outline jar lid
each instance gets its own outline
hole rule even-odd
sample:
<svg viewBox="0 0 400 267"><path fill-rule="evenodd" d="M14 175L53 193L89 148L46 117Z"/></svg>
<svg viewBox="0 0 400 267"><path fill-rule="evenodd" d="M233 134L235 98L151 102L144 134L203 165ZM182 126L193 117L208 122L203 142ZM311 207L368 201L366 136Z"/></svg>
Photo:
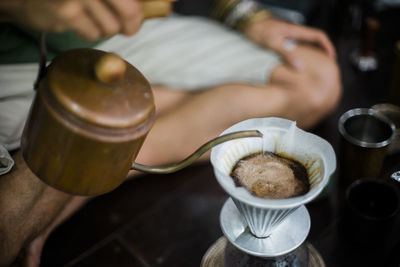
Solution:
<svg viewBox="0 0 400 267"><path fill-rule="evenodd" d="M154 102L150 85L144 76L133 66L115 54L93 49L83 48L66 51L55 58L49 66L45 78L47 82L47 90L57 103L69 113L91 124L98 126L112 128L129 128L139 126L152 117L154 110Z"/></svg>

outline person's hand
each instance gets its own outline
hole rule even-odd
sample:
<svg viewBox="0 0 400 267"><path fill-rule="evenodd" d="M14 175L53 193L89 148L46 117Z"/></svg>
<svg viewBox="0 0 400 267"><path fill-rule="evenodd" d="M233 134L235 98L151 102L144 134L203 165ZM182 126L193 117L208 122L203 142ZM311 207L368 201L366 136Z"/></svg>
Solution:
<svg viewBox="0 0 400 267"><path fill-rule="evenodd" d="M260 45L270 49L280 54L282 57L289 65L298 70L302 68L303 64L299 59L294 56L292 52L293 48L293 43L306 43L318 47L324 51L331 59L335 59L336 56L334 47L325 33L319 30L308 27L293 24L272 18L268 18L256 21L255 21L245 27L244 34L251 40Z"/></svg>
<svg viewBox="0 0 400 267"><path fill-rule="evenodd" d="M121 33L127 35L132 35L140 28L144 15L142 5L139 0L12 0L10 4L0 4L0 14L5 14L10 21L26 26L35 30L53 32L73 31L86 40L94 40L112 35L116 33ZM160 1L169 6L171 1Z"/></svg>

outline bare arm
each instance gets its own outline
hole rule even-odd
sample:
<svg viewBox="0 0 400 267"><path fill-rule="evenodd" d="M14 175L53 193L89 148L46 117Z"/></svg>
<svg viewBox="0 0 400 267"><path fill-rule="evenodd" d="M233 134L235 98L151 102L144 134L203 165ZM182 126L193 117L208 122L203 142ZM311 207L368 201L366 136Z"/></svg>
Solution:
<svg viewBox="0 0 400 267"><path fill-rule="evenodd" d="M14 260L20 251L20 248L26 245L50 224L63 208L66 203L70 200L71 196L49 187L36 177L27 167L19 151L12 155L15 161L15 165L10 173L0 176L0 266L9 266Z"/></svg>

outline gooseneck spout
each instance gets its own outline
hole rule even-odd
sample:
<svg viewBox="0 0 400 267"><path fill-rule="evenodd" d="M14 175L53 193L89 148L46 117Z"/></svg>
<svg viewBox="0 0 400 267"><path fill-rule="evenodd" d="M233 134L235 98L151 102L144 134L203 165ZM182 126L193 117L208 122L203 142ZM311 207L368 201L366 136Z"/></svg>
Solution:
<svg viewBox="0 0 400 267"><path fill-rule="evenodd" d="M147 166L136 163L132 164L131 170L135 170L147 173L158 174L166 174L175 172L184 168L191 164L207 151L213 147L224 142L235 139L250 137L263 137L262 133L256 130L250 130L248 131L242 131L234 132L220 136L211 140L204 144L193 153L189 156L183 160L177 163L170 164L157 166Z"/></svg>

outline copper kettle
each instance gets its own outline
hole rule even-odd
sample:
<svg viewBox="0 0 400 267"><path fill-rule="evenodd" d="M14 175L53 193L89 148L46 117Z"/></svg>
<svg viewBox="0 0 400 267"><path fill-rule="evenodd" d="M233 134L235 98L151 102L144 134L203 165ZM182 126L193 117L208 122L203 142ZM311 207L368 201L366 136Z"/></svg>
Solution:
<svg viewBox="0 0 400 267"><path fill-rule="evenodd" d="M208 142L193 154L179 163L166 166L151 167L133 163L145 138L153 123L155 110L151 88L145 77L133 66L116 55L98 50L85 48L67 51L56 57L46 69L38 84L38 89L24 131L21 144L23 156L29 168L42 180L49 185L67 193L81 195L98 195L111 191L122 183L131 168L145 172L164 173L176 171L190 164L212 146L234 138L261 136L258 131L246 131L223 136Z"/></svg>

